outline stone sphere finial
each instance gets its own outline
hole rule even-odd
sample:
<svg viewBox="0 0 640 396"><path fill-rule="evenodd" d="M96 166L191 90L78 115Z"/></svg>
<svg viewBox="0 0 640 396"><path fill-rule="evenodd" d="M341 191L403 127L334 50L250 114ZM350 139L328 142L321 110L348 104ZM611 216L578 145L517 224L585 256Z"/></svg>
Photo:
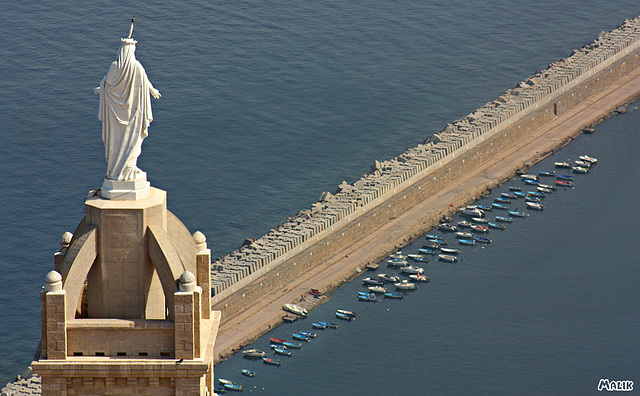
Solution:
<svg viewBox="0 0 640 396"><path fill-rule="evenodd" d="M191 292L195 291L196 286L196 279L194 274L189 271L184 271L179 279L179 291L184 292Z"/></svg>
<svg viewBox="0 0 640 396"><path fill-rule="evenodd" d="M198 252L207 249L206 237L205 236L202 232L198 231L196 231L193 235L194 241L195 241Z"/></svg>
<svg viewBox="0 0 640 396"><path fill-rule="evenodd" d="M52 270L46 275L45 280L45 291L48 292L58 291L62 290L62 278L61 274L54 270Z"/></svg>
<svg viewBox="0 0 640 396"><path fill-rule="evenodd" d="M62 236L60 242L60 249L58 250L62 251L67 248L70 244L73 237L73 234L67 231Z"/></svg>

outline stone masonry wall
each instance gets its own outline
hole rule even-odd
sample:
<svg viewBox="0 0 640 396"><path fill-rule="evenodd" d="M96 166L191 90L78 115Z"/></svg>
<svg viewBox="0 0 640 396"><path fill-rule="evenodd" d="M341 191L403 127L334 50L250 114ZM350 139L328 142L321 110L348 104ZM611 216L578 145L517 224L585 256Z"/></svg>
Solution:
<svg viewBox="0 0 640 396"><path fill-rule="evenodd" d="M436 192L447 184L533 133L537 129L590 97L639 66L638 50L640 42L640 17L625 23L612 32L602 34L592 43L575 52L571 57L560 60L509 90L495 101L490 102L465 118L453 122L435 136L434 140L410 149L399 157L381 163L377 161L372 165L372 171L351 185L343 181L335 195L327 193L309 210L301 212L263 237L216 261L212 268L212 307L223 311L223 318L232 316L247 308L268 293L279 290L341 249L365 237L374 230Z"/></svg>

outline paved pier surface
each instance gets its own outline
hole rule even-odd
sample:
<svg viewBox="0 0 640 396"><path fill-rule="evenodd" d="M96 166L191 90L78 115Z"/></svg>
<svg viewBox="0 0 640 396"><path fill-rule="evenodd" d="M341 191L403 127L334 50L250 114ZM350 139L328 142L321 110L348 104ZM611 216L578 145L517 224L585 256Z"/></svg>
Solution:
<svg viewBox="0 0 640 396"><path fill-rule="evenodd" d="M283 304L298 301L305 295L307 300L314 298L306 293L312 288L326 290L354 276L357 268L363 269L366 264L381 258L403 245L412 238L425 231L450 209L450 205L459 206L470 201L486 188L512 176L515 170L539 161L555 149L564 145L572 138L580 134L581 129L609 115L615 108L628 103L640 95L640 69L637 69L614 83L609 88L587 100L543 127L529 138L519 142L510 149L501 153L431 197L371 234L368 239L336 253L332 258L289 285L283 293L256 304L242 313L225 321L220 327L215 348L216 361L244 346L279 323L284 313L281 308Z"/></svg>

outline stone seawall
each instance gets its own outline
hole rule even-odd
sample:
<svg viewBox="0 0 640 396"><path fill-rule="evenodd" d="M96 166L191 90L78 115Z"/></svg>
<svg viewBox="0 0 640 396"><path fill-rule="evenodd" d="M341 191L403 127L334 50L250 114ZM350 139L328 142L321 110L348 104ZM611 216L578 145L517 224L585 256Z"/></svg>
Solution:
<svg viewBox="0 0 640 396"><path fill-rule="evenodd" d="M540 127L561 116L640 66L640 16L607 33L601 33L594 42L574 52L570 57L557 61L464 118L449 124L432 139L388 161L374 163L370 172L351 185L343 182L334 194L324 193L319 202L271 231L263 237L216 261L212 268L212 308L223 311L223 320L240 313L268 295L285 291L288 285L312 269L316 269L337 252L365 238L374 230L442 189L448 184L520 142L533 136ZM471 193L466 198L471 199L476 196ZM428 229L431 224L424 224L423 229Z"/></svg>

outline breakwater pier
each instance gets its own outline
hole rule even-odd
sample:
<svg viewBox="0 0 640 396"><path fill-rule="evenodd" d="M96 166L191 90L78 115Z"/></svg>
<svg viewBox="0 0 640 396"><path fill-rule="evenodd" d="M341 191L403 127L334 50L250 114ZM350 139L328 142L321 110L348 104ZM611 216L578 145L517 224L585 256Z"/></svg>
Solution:
<svg viewBox="0 0 640 396"><path fill-rule="evenodd" d="M567 143L583 129L609 114L617 107L637 97L640 92L638 69L640 62L640 18L626 21L612 32L603 32L591 43L574 51L570 57L558 60L467 116L451 123L421 144L390 160L373 162L370 172L351 184L344 182L332 193L323 193L318 202L272 230L266 235L215 261L212 267L212 308L223 311L223 323L216 346L216 358L221 358L261 334L280 321L280 303L299 297L309 286L327 290L357 274L368 263L378 260L428 229L444 214L476 198L481 191L511 177L516 169L527 166Z"/></svg>

